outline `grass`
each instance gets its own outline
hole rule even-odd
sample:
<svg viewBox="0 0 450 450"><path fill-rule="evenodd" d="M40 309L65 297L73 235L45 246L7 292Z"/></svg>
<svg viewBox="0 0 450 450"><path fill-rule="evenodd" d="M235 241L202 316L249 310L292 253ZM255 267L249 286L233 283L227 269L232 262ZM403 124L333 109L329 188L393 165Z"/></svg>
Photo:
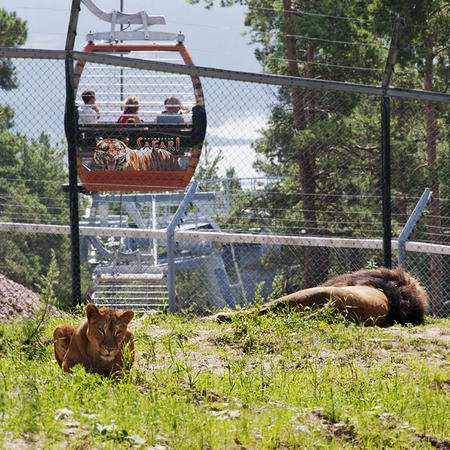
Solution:
<svg viewBox="0 0 450 450"><path fill-rule="evenodd" d="M172 315L140 316L131 323L137 343L137 361L131 372L120 380L89 374L78 366L71 375L64 374L53 359L51 333L55 326L64 321L78 323L80 316L46 320L44 328L27 340L31 331L36 329L33 322L0 324L0 448L106 448L194 449L395 448L449 448L449 395L450 386L448 366L449 319L430 319L421 327L365 328L348 322L326 311L318 314L296 312L260 317L242 317L227 325Z"/></svg>

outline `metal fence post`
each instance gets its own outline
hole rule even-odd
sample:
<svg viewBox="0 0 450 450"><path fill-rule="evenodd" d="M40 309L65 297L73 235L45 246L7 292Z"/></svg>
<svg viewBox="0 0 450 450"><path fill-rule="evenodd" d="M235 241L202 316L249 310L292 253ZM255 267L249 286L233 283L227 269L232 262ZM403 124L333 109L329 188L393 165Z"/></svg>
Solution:
<svg viewBox="0 0 450 450"><path fill-rule="evenodd" d="M388 268L392 268L392 252L391 241L392 237L391 196L391 159L390 136L390 98L386 96L381 96L381 121L382 167L382 199L383 221L383 244L384 266Z"/></svg>
<svg viewBox="0 0 450 450"><path fill-rule="evenodd" d="M391 164L390 119L390 100L387 91L396 61L398 50L398 43L401 27L403 20L397 15L394 21L389 49L382 81L381 114L381 136L382 158L382 198L383 220L383 244L384 266L388 268L392 268L392 246L391 242L392 236L391 193Z"/></svg>
<svg viewBox="0 0 450 450"><path fill-rule="evenodd" d="M71 237L71 260L72 282L72 306L81 303L80 253L79 220L77 166L76 160L77 144L78 120L75 100L74 77L74 70L73 59L71 55L74 45L79 12L80 10L80 0L73 0L71 10L65 49L66 53L65 62L66 97L64 123L68 149L69 183L69 194Z"/></svg>
<svg viewBox="0 0 450 450"><path fill-rule="evenodd" d="M432 193L430 189L426 188L417 203L414 209L403 228L399 236L398 241L398 265L405 269L406 267L406 241L408 240L421 216L424 212L432 197Z"/></svg>
<svg viewBox="0 0 450 450"><path fill-rule="evenodd" d="M174 239L175 228L179 225L183 216L192 200L198 186L197 180L193 180L179 206L166 231L167 241L167 264L168 270L167 274L168 294L168 304L170 312L174 312L177 308L175 296L175 272L174 249L175 244Z"/></svg>

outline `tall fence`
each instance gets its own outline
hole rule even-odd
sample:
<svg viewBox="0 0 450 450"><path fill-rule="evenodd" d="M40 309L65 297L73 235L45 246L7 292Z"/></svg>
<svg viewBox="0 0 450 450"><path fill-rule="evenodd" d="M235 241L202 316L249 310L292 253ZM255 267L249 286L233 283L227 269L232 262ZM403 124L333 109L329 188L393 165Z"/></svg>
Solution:
<svg viewBox="0 0 450 450"><path fill-rule="evenodd" d="M84 79L84 89L90 88L105 99L99 101L100 112L112 123L120 116L120 100L136 93L146 108L149 123L164 106L164 98L173 93L189 104L174 79L201 77L209 126L196 176L199 191L175 230L173 260L168 259L167 228L183 196L173 193L147 194L100 194L80 197L81 245L83 295L92 295L99 300L155 305L165 301L169 260L175 269L175 300L178 307L197 310L251 303L255 296L267 297L273 288L280 293L313 285L341 272L382 265L383 214L382 210L380 97L384 94L380 87L235 72L100 54L94 56L74 51L70 55L91 65L91 78ZM67 230L50 227L69 224L68 197L62 186L67 182L66 153L63 122L65 98L64 52L15 49L0 49L0 58L7 58L17 74L17 89L0 91L0 272L33 288L49 265L53 249L60 271L58 287L61 298L70 301L70 246ZM393 259L397 258L395 241L424 188L433 190L433 200L407 246L407 268L427 286L434 314L448 314L450 290L450 160L448 144L448 95L402 89L388 89L386 93L391 99L391 188ZM292 90L302 98L301 126L293 131ZM99 84L102 74L120 87L120 93L104 92ZM135 81L128 85L120 81L126 76ZM19 223L35 224L34 228L20 228ZM91 227L102 227L97 236ZM38 228L37 223L51 228Z"/></svg>

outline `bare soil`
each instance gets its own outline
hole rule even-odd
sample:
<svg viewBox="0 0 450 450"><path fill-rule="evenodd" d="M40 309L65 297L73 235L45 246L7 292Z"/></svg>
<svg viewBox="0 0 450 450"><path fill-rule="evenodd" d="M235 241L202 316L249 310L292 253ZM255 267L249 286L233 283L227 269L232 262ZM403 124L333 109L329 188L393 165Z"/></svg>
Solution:
<svg viewBox="0 0 450 450"><path fill-rule="evenodd" d="M8 320L21 317L32 317L44 306L40 299L38 294L20 284L13 281L1 274L0 275L0 321Z"/></svg>

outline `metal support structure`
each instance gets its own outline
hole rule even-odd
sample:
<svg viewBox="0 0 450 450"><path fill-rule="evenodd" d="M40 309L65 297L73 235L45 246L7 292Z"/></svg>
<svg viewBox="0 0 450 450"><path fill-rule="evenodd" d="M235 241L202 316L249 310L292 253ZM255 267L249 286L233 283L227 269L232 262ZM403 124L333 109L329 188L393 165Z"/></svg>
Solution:
<svg viewBox="0 0 450 450"><path fill-rule="evenodd" d="M176 231L175 236L176 240L202 243L207 242L215 242L223 244L235 243L240 244L258 244L281 245L305 247L352 248L378 250L382 249L382 239L333 238L273 235L263 234L218 232L210 231ZM80 232L81 236L106 237L131 237L164 240L168 233L164 230L157 230L133 228L115 228L104 226L80 226ZM0 222L0 231L22 233L57 235L70 235L70 227L66 225L51 225L47 224ZM450 245L434 244L426 242L408 242L406 246L408 251L427 254L450 255ZM393 248L397 248L397 240L392 241Z"/></svg>
<svg viewBox="0 0 450 450"><path fill-rule="evenodd" d="M381 114L381 136L382 158L382 198L383 220L383 241L384 267L392 268L392 247L391 243L392 237L391 189L391 157L390 134L390 97L387 96L387 92L396 61L398 50L398 43L402 19L397 15L394 21L391 40L382 81Z"/></svg>
<svg viewBox="0 0 450 450"><path fill-rule="evenodd" d="M149 16L144 10L134 14L123 14L123 1L120 2L120 11L113 10L110 14L98 8L92 0L81 0L89 10L93 14L101 20L110 23L110 31L104 32L92 32L88 33L87 38L88 42L92 42L98 40L110 42L128 40L152 40L156 41L163 40L174 40L181 44L184 40L184 35L180 34L161 32L150 32L147 27L154 25L162 25L166 24L164 16ZM135 30L127 30L132 25L140 25ZM120 26L120 31L115 30L118 23ZM125 24L128 26L125 32L123 26Z"/></svg>
<svg viewBox="0 0 450 450"><path fill-rule="evenodd" d="M432 193L430 189L426 188L417 203L414 209L403 228L399 236L398 241L398 265L406 270L406 242L410 237L417 223L427 207L430 202L432 197Z"/></svg>
<svg viewBox="0 0 450 450"><path fill-rule="evenodd" d="M393 72L397 57L398 51L398 46L401 28L404 24L403 20L398 14L394 20L393 29L392 29L390 46L388 52L385 68L382 80L382 87L385 91L389 86L391 77Z"/></svg>
<svg viewBox="0 0 450 450"><path fill-rule="evenodd" d="M383 221L383 252L384 258L383 265L388 268L392 268L392 254L391 241L392 237L391 194L391 159L390 136L390 98L384 95L381 99L381 131L382 153L382 199Z"/></svg>
<svg viewBox="0 0 450 450"><path fill-rule="evenodd" d="M124 204L129 202L134 203L152 203L153 201L157 204L166 204L170 202L171 206L177 206L184 198L186 193L180 192L169 193L164 192L162 193L155 193L123 194L121 198L120 194L111 193L107 195L108 202L114 202L122 200ZM214 192L197 192L192 201L199 202L214 202L217 198L217 194Z"/></svg>
<svg viewBox="0 0 450 450"><path fill-rule="evenodd" d="M76 31L80 7L80 0L73 0L72 4L65 49L66 53L65 62L65 66L66 98L64 123L68 149L69 185L69 193L71 240L71 261L72 283L72 306L81 303L80 251L79 220L78 188L76 155L77 149L78 117L75 100L74 77L74 63L71 53L73 49L76 35Z"/></svg>
<svg viewBox="0 0 450 450"><path fill-rule="evenodd" d="M111 23L119 24L136 25L143 25L143 16L145 16L145 19L148 25L164 25L165 21L164 17L160 16L148 16L146 12L142 11L134 14L123 14L123 6L121 3L121 10L122 11L118 12L114 10L110 13L107 13L96 6L92 0L82 0L82 1L90 12L101 20Z"/></svg>
<svg viewBox="0 0 450 450"><path fill-rule="evenodd" d="M198 181L193 180L179 206L166 231L167 247L167 276L168 298L169 311L173 313L176 309L175 292L175 272L174 249L175 243L174 239L175 229L181 222L181 220L187 209L192 201L198 186Z"/></svg>
<svg viewBox="0 0 450 450"><path fill-rule="evenodd" d="M124 73L124 69L122 67L120 70L120 101L122 105L122 103L124 99L123 91L123 87L124 77L123 78ZM120 0L120 13L123 13L124 6L123 1L125 0ZM123 23L121 23L120 26L120 31L122 32L124 30ZM123 54L120 55L123 56Z"/></svg>
<svg viewBox="0 0 450 450"><path fill-rule="evenodd" d="M157 218L157 210L155 198L153 196L152 203L152 229L157 229L158 225ZM153 260L154 266L158 266L158 241L154 238L152 242L152 246Z"/></svg>

